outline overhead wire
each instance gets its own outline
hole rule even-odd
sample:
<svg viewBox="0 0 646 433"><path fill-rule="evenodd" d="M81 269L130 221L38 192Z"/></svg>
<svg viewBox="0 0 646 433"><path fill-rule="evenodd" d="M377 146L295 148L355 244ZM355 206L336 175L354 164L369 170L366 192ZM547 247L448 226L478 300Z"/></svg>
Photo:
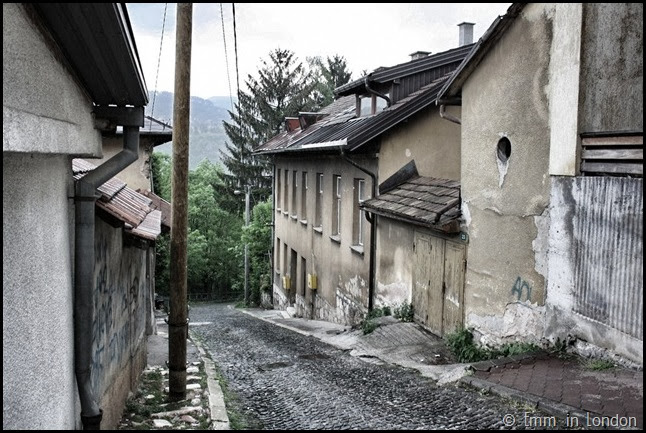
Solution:
<svg viewBox="0 0 646 433"><path fill-rule="evenodd" d="M234 37L235 57L236 73L237 93L238 99L239 101L240 93L239 77L238 62L238 54L237 41L236 24L235 3L232 3L233 25Z"/></svg>
<svg viewBox="0 0 646 433"><path fill-rule="evenodd" d="M152 105L150 117L154 118L155 101L156 99L158 80L163 45L163 41L165 25L167 10L168 3L165 3L161 35L160 42L160 46L156 73L155 84L154 88ZM152 129L152 122L151 120L149 131L153 130Z"/></svg>
<svg viewBox="0 0 646 433"><path fill-rule="evenodd" d="M234 112L234 104L232 95L231 86L230 72L228 60L228 53L226 39L225 25L224 23L223 6L221 2L220 4L221 19L222 27L223 39L225 59L226 69L229 89L229 93L231 106L231 111Z"/></svg>

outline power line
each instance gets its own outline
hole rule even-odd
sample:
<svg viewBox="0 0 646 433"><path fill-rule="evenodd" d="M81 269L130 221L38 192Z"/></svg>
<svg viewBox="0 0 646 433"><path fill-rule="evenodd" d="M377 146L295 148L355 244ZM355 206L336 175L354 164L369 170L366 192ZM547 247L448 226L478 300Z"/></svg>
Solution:
<svg viewBox="0 0 646 433"><path fill-rule="evenodd" d="M240 97L239 75L238 66L238 58L237 41L236 24L235 3L232 3L233 19L234 38L235 54L236 76L237 87L237 91L238 101Z"/></svg>
<svg viewBox="0 0 646 433"><path fill-rule="evenodd" d="M155 84L153 97L151 113L150 118L154 118L155 99L156 99L158 79L163 44L163 40L165 25L166 16L168 3L166 3L165 6L163 18L162 28L160 42L160 46L158 58L158 62L157 66ZM149 130L152 131L152 121L151 121Z"/></svg>
<svg viewBox="0 0 646 433"><path fill-rule="evenodd" d="M224 46L225 60L227 75L229 89L229 93L231 105L231 111L234 112L234 105L232 96L231 85L228 60L228 54L226 41L225 24L224 26L223 8L222 3L220 3L221 19L222 24L223 40Z"/></svg>

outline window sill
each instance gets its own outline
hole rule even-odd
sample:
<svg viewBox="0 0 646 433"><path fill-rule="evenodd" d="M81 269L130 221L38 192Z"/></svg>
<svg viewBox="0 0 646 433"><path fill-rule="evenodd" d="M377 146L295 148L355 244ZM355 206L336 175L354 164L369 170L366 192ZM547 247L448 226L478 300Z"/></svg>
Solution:
<svg viewBox="0 0 646 433"><path fill-rule="evenodd" d="M297 215L292 215L289 217L295 221L297 220Z"/></svg>
<svg viewBox="0 0 646 433"><path fill-rule="evenodd" d="M353 252L362 256L364 255L364 247L361 245L354 245L350 246L350 248Z"/></svg>
<svg viewBox="0 0 646 433"><path fill-rule="evenodd" d="M330 239L334 242L340 244L341 242L341 238L340 234L336 234L338 235L334 235L330 236Z"/></svg>
<svg viewBox="0 0 646 433"><path fill-rule="evenodd" d="M319 234L322 234L323 232L323 230L321 226L317 226L319 227L313 227L313 231L314 231Z"/></svg>
<svg viewBox="0 0 646 433"><path fill-rule="evenodd" d="M284 216L289 216L289 212L288 211L284 211L282 212Z"/></svg>
<svg viewBox="0 0 646 433"><path fill-rule="evenodd" d="M279 208L276 208L276 212L281 213L281 208L277 207Z"/></svg>
<svg viewBox="0 0 646 433"><path fill-rule="evenodd" d="M307 226L308 223L307 220L300 220L300 223L305 226Z"/></svg>

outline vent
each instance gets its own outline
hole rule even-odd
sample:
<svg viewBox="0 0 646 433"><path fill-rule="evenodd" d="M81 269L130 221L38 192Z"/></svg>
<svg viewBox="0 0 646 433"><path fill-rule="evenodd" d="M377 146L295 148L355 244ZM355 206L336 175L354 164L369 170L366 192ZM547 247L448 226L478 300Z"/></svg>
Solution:
<svg viewBox="0 0 646 433"><path fill-rule="evenodd" d="M643 133L639 134L582 134L582 151L581 174L586 175L599 175L632 176L643 177Z"/></svg>

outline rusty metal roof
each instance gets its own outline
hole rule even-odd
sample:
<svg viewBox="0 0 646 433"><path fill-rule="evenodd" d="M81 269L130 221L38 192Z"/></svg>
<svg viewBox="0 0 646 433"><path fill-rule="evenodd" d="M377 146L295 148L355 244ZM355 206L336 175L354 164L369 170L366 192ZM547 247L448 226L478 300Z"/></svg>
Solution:
<svg viewBox="0 0 646 433"><path fill-rule="evenodd" d="M125 230L139 237L154 241L161 232L161 212L155 208L151 199L131 189L122 181L115 176L96 189L100 194L95 205L123 222ZM74 179L78 180L97 166L81 159L73 159L72 164Z"/></svg>
<svg viewBox="0 0 646 433"><path fill-rule="evenodd" d="M453 180L420 176L414 176L391 190L374 198L367 200L362 204L362 208L376 214L410 223L427 227L447 233L459 233L461 211L460 210L460 183Z"/></svg>

